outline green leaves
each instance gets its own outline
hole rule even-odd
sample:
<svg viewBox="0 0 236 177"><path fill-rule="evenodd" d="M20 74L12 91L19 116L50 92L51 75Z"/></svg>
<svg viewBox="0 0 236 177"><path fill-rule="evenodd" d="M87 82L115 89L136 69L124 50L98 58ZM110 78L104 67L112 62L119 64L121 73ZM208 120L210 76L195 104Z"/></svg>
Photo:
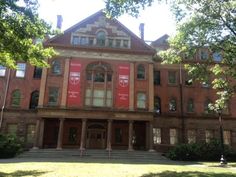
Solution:
<svg viewBox="0 0 236 177"><path fill-rule="evenodd" d="M45 49L42 44L38 45L33 42L37 39L42 39L49 35L53 34L49 25L44 21L38 17L37 10L38 5L36 0L26 0L19 2L19 0L15 0L11 1L1 1L0 6L0 60L0 64L12 68L16 68L16 61L23 61L31 63L31 64L43 67L48 66L46 60L56 54L52 48Z"/></svg>

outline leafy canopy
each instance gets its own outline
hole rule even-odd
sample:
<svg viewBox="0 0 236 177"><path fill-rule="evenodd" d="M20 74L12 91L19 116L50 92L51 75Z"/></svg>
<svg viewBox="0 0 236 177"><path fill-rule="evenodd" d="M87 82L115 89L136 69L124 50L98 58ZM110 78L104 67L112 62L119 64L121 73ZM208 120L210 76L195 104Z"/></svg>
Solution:
<svg viewBox="0 0 236 177"><path fill-rule="evenodd" d="M45 37L52 34L51 28L44 20L40 19L37 13L38 4L36 0L1 0L0 3L0 58L0 65L6 66L12 68L16 68L16 61L23 61L28 62L33 65L36 65L40 67L48 66L46 59L51 57L55 55L55 51L51 48L44 48L42 42Z"/></svg>
<svg viewBox="0 0 236 177"><path fill-rule="evenodd" d="M177 26L177 34L169 39L170 48L166 51L159 53L162 59L164 64L184 63L189 75L194 79L203 83L212 79L211 85L213 89L215 89L218 97L215 103L209 106L216 111L220 111L226 107L230 98L236 93L236 9L236 0L168 0L167 2L171 7L172 11L176 18ZM108 14L115 17L125 13L137 16L142 6L143 8L152 4L153 0L107 0L107 8ZM210 55L207 59L201 62L197 62L189 59L199 56L199 52L201 49L205 49L209 51ZM216 51L223 59L215 62L213 56ZM183 58L188 58L188 62Z"/></svg>

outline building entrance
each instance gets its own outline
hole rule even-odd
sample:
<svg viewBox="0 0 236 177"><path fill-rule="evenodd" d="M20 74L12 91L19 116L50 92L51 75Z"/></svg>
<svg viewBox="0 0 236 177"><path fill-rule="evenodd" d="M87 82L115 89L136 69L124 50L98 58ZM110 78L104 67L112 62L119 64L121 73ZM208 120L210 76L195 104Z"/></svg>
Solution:
<svg viewBox="0 0 236 177"><path fill-rule="evenodd" d="M103 124L92 124L88 126L87 132L86 147L90 149L105 149L106 141L106 130Z"/></svg>

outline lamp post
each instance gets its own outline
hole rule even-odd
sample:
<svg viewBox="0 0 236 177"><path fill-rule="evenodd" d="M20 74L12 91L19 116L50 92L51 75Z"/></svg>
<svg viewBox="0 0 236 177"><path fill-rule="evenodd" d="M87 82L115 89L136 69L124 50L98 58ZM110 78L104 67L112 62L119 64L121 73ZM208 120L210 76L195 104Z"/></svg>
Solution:
<svg viewBox="0 0 236 177"><path fill-rule="evenodd" d="M227 163L227 162L224 155L224 144L223 133L222 118L222 110L219 110L218 113L219 118L220 132L220 139L221 149L221 153L220 164L222 165L226 165Z"/></svg>

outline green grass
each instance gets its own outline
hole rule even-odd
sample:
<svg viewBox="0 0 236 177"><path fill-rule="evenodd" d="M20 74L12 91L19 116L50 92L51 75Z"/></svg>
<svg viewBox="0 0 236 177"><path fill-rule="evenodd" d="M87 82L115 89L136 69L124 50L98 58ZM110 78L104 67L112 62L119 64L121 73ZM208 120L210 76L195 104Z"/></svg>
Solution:
<svg viewBox="0 0 236 177"><path fill-rule="evenodd" d="M44 158L39 161L23 159L25 160L17 159L12 159L10 160L0 160L0 177L20 177L24 176L57 177L121 177L236 177L236 163L231 163L226 167L219 167L219 163L193 163L166 161L157 161L156 163L130 162L126 160L98 160L85 159L81 160L73 159L68 159L67 161L63 161L55 162L59 159L48 159L46 163Z"/></svg>

